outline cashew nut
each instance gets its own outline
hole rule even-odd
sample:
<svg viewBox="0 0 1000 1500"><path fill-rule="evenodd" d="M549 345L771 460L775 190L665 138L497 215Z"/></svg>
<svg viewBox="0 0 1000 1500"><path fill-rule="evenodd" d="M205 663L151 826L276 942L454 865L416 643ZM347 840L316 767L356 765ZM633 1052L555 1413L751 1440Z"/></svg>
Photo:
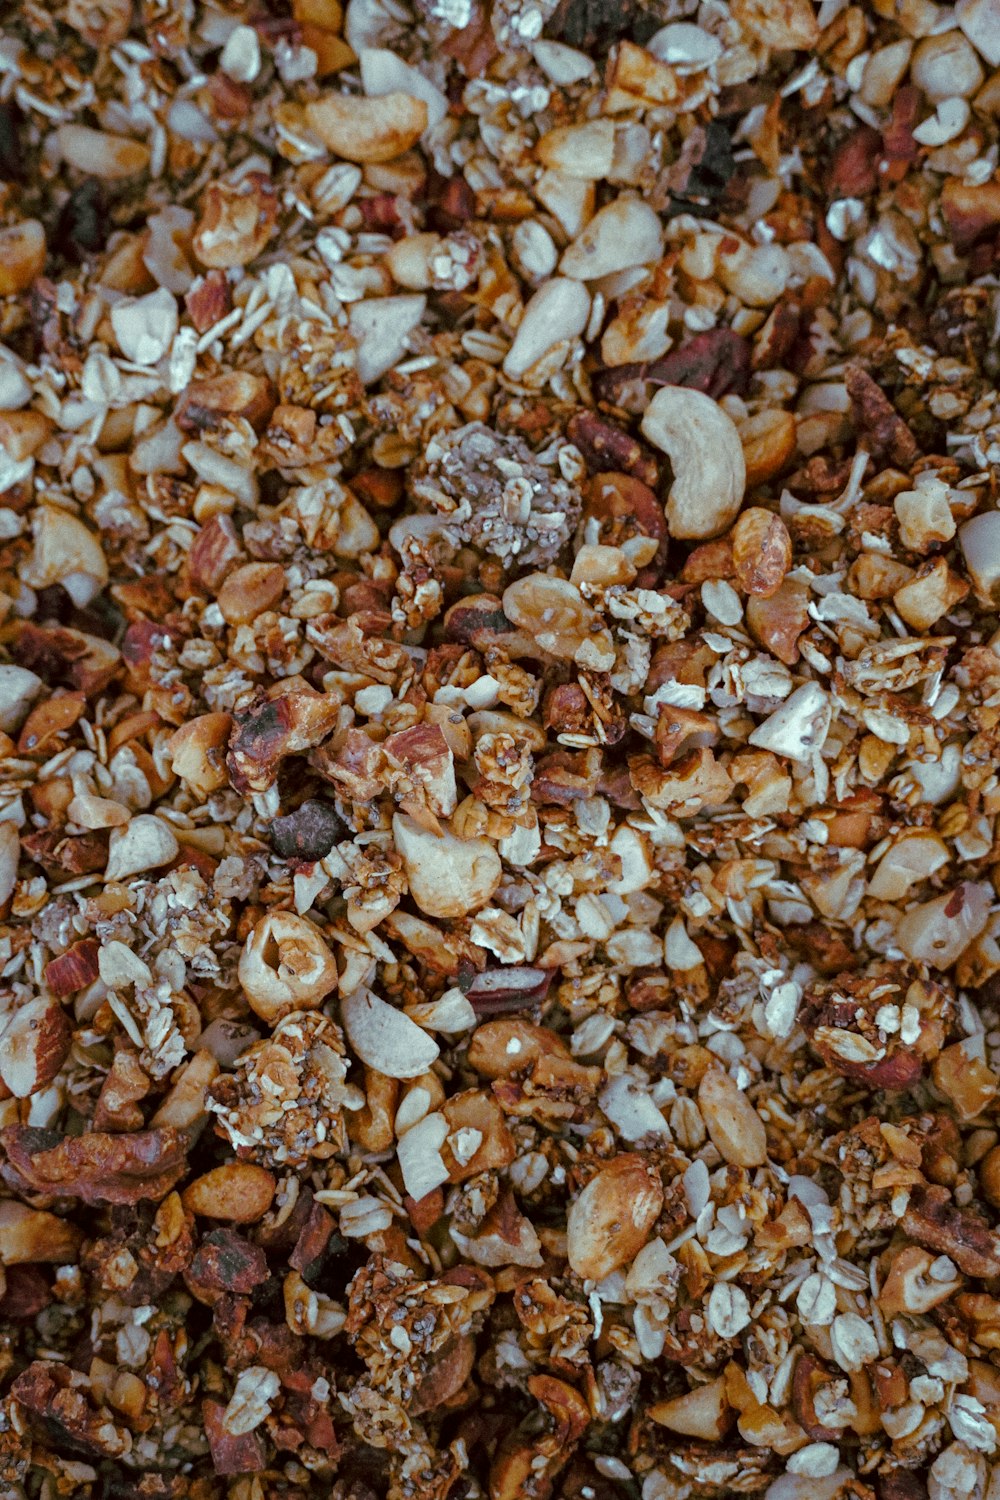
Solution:
<svg viewBox="0 0 1000 1500"><path fill-rule="evenodd" d="M656 392L640 423L643 435L670 457L674 476L665 508L668 530L674 538L701 539L716 536L731 525L739 511L745 489L746 471L742 445L736 426L725 410L706 394L687 388L667 385Z"/></svg>

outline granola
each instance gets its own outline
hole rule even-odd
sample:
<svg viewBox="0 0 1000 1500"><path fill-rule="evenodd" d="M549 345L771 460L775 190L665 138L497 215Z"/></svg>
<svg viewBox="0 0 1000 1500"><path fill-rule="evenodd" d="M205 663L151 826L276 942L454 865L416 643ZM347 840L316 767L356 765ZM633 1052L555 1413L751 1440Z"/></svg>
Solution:
<svg viewBox="0 0 1000 1500"><path fill-rule="evenodd" d="M989 0L336 0L211 4L198 0L22 0L0 20L0 1487L13 1500L519 1500L998 1500L1000 1459L1000 5Z"/></svg>

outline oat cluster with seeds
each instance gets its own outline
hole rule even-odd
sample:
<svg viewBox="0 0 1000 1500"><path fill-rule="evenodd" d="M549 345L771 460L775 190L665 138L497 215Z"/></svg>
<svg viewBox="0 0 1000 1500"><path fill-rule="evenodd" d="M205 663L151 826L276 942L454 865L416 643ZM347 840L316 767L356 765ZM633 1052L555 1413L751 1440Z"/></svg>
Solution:
<svg viewBox="0 0 1000 1500"><path fill-rule="evenodd" d="M1000 1500L1000 0L281 0L20 0L0 20L0 1495L27 1500Z"/></svg>

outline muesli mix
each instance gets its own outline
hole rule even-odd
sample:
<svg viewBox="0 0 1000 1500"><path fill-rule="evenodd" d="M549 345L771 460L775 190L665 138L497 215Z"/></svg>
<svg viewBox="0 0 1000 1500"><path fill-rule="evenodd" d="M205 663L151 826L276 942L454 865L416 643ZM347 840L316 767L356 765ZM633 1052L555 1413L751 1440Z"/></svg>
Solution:
<svg viewBox="0 0 1000 1500"><path fill-rule="evenodd" d="M0 21L0 1486L4 1500L850 1500L1000 1500L1000 392L1000 0L349 0L20 0Z"/></svg>

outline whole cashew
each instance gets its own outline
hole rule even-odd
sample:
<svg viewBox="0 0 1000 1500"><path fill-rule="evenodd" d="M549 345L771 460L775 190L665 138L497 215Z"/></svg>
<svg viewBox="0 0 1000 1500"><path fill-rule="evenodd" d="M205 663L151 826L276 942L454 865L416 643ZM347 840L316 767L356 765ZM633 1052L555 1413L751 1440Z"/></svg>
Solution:
<svg viewBox="0 0 1000 1500"><path fill-rule="evenodd" d="M673 538L700 539L716 536L732 524L740 508L746 484L746 469L741 441L735 424L723 408L705 393L679 386L666 386L657 391L643 416L641 427L644 436L669 456L675 475L665 507L668 529Z"/></svg>

